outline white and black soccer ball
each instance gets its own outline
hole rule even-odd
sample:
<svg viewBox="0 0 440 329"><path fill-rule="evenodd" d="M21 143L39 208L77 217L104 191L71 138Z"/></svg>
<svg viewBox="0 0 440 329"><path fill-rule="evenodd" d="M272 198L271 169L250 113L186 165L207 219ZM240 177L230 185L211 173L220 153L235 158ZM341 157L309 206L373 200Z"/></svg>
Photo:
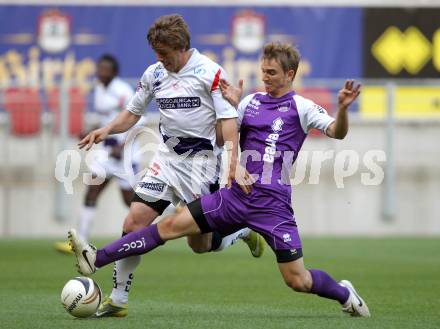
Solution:
<svg viewBox="0 0 440 329"><path fill-rule="evenodd" d="M88 317L94 314L98 308L101 302L101 290L97 283L88 277L75 277L66 283L61 293L61 302L67 312L75 317L82 318Z"/></svg>

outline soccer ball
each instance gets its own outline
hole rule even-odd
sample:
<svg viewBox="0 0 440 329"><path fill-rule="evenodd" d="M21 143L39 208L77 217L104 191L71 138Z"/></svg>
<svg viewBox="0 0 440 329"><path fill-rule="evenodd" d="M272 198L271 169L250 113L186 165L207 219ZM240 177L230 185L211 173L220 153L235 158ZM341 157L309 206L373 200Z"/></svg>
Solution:
<svg viewBox="0 0 440 329"><path fill-rule="evenodd" d="M61 302L68 313L75 317L84 318L91 316L95 313L101 302L101 290L97 283L91 279L86 277L75 277L66 283L61 293Z"/></svg>

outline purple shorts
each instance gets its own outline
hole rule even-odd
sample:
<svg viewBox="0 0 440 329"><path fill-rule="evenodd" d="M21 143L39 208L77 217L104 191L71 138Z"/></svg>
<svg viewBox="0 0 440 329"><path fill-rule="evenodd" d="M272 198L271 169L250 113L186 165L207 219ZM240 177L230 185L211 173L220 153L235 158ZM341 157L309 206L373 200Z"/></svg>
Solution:
<svg viewBox="0 0 440 329"><path fill-rule="evenodd" d="M207 222L211 229L225 235L230 234L242 228L247 227L261 234L274 251L279 250L289 250L302 248L297 226L294 217L293 211L290 205L290 197L279 191L264 188L255 186L248 196L234 183L231 189L222 188L213 194L202 196L201 201L201 207Z"/></svg>

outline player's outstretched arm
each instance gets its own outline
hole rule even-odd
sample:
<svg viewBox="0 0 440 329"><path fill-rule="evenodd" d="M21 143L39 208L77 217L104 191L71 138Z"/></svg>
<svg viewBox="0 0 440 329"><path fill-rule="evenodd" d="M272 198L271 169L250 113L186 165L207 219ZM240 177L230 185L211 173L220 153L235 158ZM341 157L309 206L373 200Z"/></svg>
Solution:
<svg viewBox="0 0 440 329"><path fill-rule="evenodd" d="M336 114L336 118L334 122L329 126L326 132L328 136L334 138L339 139L343 139L347 134L349 125L348 120L348 108L354 101L359 95L361 90L361 84L355 84L355 80L346 80L344 87L339 91L338 96L338 110Z"/></svg>
<svg viewBox="0 0 440 329"><path fill-rule="evenodd" d="M108 135L113 134L121 133L125 132L133 126L138 122L141 116L134 114L127 110L125 110L121 112L120 111L119 115L106 126L92 131L78 143L79 148L81 149L85 147L86 150L88 150L94 145L92 144L97 144L104 140Z"/></svg>

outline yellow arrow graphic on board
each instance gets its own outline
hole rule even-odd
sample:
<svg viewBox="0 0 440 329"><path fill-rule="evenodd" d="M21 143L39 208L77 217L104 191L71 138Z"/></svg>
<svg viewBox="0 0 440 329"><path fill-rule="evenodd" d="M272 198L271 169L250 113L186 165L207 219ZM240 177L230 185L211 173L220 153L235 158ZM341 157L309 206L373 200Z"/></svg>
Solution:
<svg viewBox="0 0 440 329"><path fill-rule="evenodd" d="M417 74L426 64L430 60L432 53L432 47L430 41L422 34L418 28L412 26L407 28L405 32L401 32L397 27L391 26L385 30L383 34L373 43L371 50L373 55L384 68L391 74L399 74L403 68L404 69L411 74Z"/></svg>

